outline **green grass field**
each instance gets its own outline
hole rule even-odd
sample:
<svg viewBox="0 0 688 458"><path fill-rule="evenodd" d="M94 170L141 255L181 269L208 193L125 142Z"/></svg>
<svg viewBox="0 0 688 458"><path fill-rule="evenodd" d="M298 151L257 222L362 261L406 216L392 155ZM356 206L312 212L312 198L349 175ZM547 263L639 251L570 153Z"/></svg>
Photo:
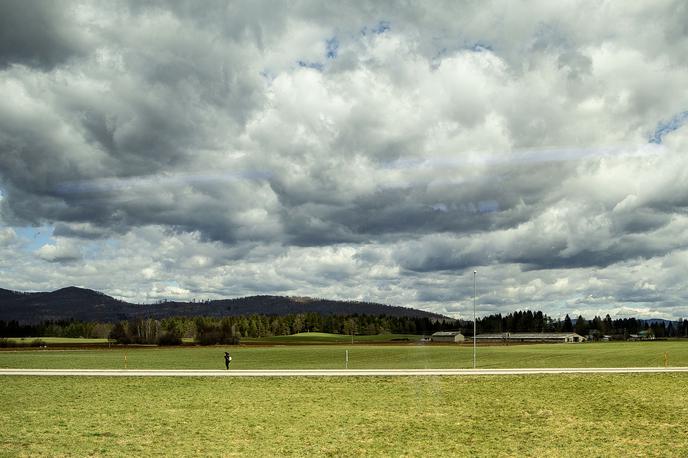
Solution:
<svg viewBox="0 0 688 458"><path fill-rule="evenodd" d="M242 338L242 343L285 344L291 345L304 344L329 344L356 343L379 343L409 341L410 342L416 342L420 340L422 336L413 334L389 334L367 335L348 335L314 332L307 332L283 336L276 336L256 338Z"/></svg>
<svg viewBox="0 0 688 458"><path fill-rule="evenodd" d="M248 344L268 345L283 344L290 345L331 344L352 343L376 343L418 342L422 336L411 334L394 334L362 335L352 336L348 335L313 332L305 332L291 335L254 338L243 338L241 343ZM56 337L26 337L24 338L8 338L7 340L21 346L29 346L34 340L39 340L48 345L71 346L94 344L107 345L109 341L105 338L78 338ZM194 344L194 338L183 338L183 342L187 344Z"/></svg>
<svg viewBox="0 0 688 458"><path fill-rule="evenodd" d="M453 377L229 378L1 377L0 404L5 415L0 423L0 456L362 456L424 456L438 454L453 456L688 456L688 374L573 375ZM123 368L125 355L129 369L222 369L225 349L233 354L232 369L343 368L345 350L349 350L349 368L471 368L472 346L411 344L396 345L352 344L285 345L275 342L270 346L106 348L94 349L6 349L0 352L0 368ZM688 366L688 341L554 344L478 347L478 367L602 367L663 366L666 352L671 366Z"/></svg>
<svg viewBox="0 0 688 458"><path fill-rule="evenodd" d="M79 338L57 337L26 337L24 338L9 338L8 340L21 345L27 345L35 340L39 340L49 345L52 344L72 344L76 345L89 344L107 344L109 339L101 338Z"/></svg>
<svg viewBox="0 0 688 458"><path fill-rule="evenodd" d="M228 349L233 356L232 369L310 369L343 368L345 364L345 351L349 350L349 369L397 368L472 368L472 348L468 346L446 345L377 345L355 344L351 345L294 345L219 347L165 347L68 350L12 349L0 351L0 367L11 368L123 368L126 354L128 369L219 369L224 367L223 352ZM688 342L680 341L634 342L579 344L551 344L478 347L478 368L563 367L663 367L665 352L670 366L688 366Z"/></svg>
<svg viewBox="0 0 688 458"><path fill-rule="evenodd" d="M550 376L286 378L263 379L3 377L0 399L4 414L0 426L0 456L462 456L619 456L688 456L688 377L684 374L639 374L635 375L564 375Z"/></svg>

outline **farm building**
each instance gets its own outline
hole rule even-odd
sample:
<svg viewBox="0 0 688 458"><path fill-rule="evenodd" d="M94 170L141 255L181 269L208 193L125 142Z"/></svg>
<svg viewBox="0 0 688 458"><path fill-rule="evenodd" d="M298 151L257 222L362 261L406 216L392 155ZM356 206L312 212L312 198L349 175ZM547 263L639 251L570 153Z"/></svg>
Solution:
<svg viewBox="0 0 688 458"><path fill-rule="evenodd" d="M464 335L457 331L455 332L448 332L435 332L431 337L432 342L463 342L465 339Z"/></svg>
<svg viewBox="0 0 688 458"><path fill-rule="evenodd" d="M487 342L546 342L557 343L580 342L584 342L586 338L574 332L536 333L508 333L480 334L476 336L476 341Z"/></svg>
<svg viewBox="0 0 688 458"><path fill-rule="evenodd" d="M628 338L628 340L636 341L639 340L655 340L655 338L654 334L650 331L641 331L637 333L639 334L630 334Z"/></svg>

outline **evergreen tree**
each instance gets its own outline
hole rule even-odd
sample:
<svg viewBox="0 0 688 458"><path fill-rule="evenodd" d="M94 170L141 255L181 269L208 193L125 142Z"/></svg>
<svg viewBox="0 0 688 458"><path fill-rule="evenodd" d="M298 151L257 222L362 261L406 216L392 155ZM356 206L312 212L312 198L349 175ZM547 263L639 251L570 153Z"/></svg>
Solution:
<svg viewBox="0 0 688 458"><path fill-rule="evenodd" d="M587 336L589 334L590 328L588 321L581 315L580 314L577 318L575 326L575 332L583 336Z"/></svg>
<svg viewBox="0 0 688 458"><path fill-rule="evenodd" d="M606 314L606 315L603 321L602 332L605 334L612 334L616 333L614 327L612 320L609 314Z"/></svg>
<svg viewBox="0 0 688 458"><path fill-rule="evenodd" d="M568 314L565 317L562 330L565 332L571 332L573 331L573 327L572 322Z"/></svg>

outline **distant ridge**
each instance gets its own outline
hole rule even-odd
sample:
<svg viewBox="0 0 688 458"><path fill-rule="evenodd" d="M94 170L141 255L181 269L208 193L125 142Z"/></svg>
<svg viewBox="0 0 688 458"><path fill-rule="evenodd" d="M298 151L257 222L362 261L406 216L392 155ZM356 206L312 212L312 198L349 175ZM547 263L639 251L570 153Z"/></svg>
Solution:
<svg viewBox="0 0 688 458"><path fill-rule="evenodd" d="M44 321L70 320L112 322L128 319L146 317L160 319L172 316L231 316L257 314L276 315L284 315L300 313L317 313L325 315L380 315L448 320L452 319L442 315L415 309L369 302L349 301L263 295L198 302L183 302L171 301L154 304L136 304L118 300L98 291L71 286L50 292L20 292L0 288L0 320L7 321L16 320L23 324L32 324Z"/></svg>

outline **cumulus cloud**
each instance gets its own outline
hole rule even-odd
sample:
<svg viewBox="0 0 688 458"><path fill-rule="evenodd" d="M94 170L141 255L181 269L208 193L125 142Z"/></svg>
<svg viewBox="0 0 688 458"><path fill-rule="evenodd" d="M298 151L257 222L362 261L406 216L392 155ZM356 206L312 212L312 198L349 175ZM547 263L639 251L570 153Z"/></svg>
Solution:
<svg viewBox="0 0 688 458"><path fill-rule="evenodd" d="M81 252L76 244L69 240L60 239L54 244L46 244L39 248L35 253L41 259L50 262L71 262L79 260L81 257Z"/></svg>
<svg viewBox="0 0 688 458"><path fill-rule="evenodd" d="M658 266L663 278L674 278L685 265L688 183L685 85L688 73L681 60L688 49L685 6L678 2L631 6L531 1L527 6L438 2L428 5L364 1L343 5L303 2L289 6L270 2L76 2L65 8L39 2L7 2L0 7L0 224L0 249L13 250L17 263L2 272L12 288L40 289L41 285L87 284L131 300L272 293L375 300L457 314L469 307L471 269L480 266L482 313L536 305L548 310L626 307L639 302L648 310L677 315L687 312L679 288L645 288L645 278L629 267ZM15 230L49 225L54 237L40 246ZM46 269L45 260L61 265L58 271Z"/></svg>

